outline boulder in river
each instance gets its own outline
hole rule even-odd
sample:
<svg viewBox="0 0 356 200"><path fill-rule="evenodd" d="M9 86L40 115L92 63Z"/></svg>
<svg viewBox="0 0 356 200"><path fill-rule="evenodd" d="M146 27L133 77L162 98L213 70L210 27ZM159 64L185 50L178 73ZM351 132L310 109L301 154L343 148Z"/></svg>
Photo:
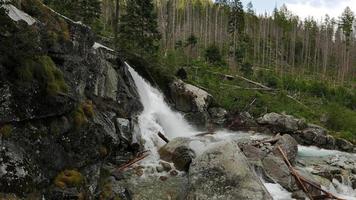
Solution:
<svg viewBox="0 0 356 200"><path fill-rule="evenodd" d="M272 199L270 195L258 177L250 167L246 158L241 151L236 143L229 141L231 142L221 142L217 143L195 159L191 165L189 172L189 190L187 198L188 200L203 199L229 200L244 199L259 200L257 199L265 200Z"/></svg>

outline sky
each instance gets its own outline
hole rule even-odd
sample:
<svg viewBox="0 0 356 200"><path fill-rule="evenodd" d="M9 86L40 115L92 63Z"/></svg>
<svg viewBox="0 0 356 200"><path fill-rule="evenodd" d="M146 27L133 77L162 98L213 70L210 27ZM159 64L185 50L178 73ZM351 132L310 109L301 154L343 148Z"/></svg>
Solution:
<svg viewBox="0 0 356 200"><path fill-rule="evenodd" d="M245 7L248 2L252 2L254 8L258 14L263 13L266 11L270 13L277 6L278 8L285 4L289 10L303 19L307 17L312 16L317 20L323 18L327 14L332 17L336 18L341 15L344 9L348 6L352 9L355 14L356 12L356 0L241 0Z"/></svg>

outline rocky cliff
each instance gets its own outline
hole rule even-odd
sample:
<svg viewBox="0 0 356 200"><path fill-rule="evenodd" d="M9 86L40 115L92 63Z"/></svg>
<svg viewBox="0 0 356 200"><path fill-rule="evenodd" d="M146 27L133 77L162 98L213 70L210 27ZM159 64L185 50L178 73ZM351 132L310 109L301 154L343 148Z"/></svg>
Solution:
<svg viewBox="0 0 356 200"><path fill-rule="evenodd" d="M82 199L101 195L100 182L105 173L102 167L110 163L119 165L127 161L138 148L132 141L132 133L135 126L135 120L142 107L132 78L126 67L117 54L110 49L95 42L95 36L89 27L84 26L54 12L36 0L23 2L19 8L6 4L6 11L7 29L1 29L0 38L3 45L14 45L6 51L2 48L0 67L0 135L1 139L0 158L0 194L6 199L11 197L4 194L14 194L20 197L39 199L43 196L47 199ZM23 49L15 49L16 56L10 54L11 48L16 48L16 44L27 44L32 37L34 43L27 45L22 57L19 53ZM32 55L23 62L14 61L25 59L26 55ZM8 42L13 38L17 38L17 43Z"/></svg>

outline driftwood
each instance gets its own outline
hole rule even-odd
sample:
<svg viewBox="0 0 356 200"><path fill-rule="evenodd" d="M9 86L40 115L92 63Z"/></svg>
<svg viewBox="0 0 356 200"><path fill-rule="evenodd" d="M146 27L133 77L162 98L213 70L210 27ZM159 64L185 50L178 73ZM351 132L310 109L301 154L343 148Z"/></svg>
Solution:
<svg viewBox="0 0 356 200"><path fill-rule="evenodd" d="M169 139L160 132L158 132L158 136L164 141L167 143L169 143Z"/></svg>
<svg viewBox="0 0 356 200"><path fill-rule="evenodd" d="M277 89L269 88L247 88L235 85L225 84L220 84L222 85L232 87L237 89L246 90L250 90L265 91L270 91L268 92L278 91Z"/></svg>
<svg viewBox="0 0 356 200"><path fill-rule="evenodd" d="M280 134L278 134L273 137L273 138L265 140L259 141L256 143L252 144L252 146L259 146L261 144L269 143L273 144L277 142L281 137Z"/></svg>
<svg viewBox="0 0 356 200"><path fill-rule="evenodd" d="M141 153L137 156L137 157L131 160L119 167L117 169L118 172L121 172L128 168L136 163L137 163L147 157L150 154L146 153L149 151L145 151Z"/></svg>
<svg viewBox="0 0 356 200"><path fill-rule="evenodd" d="M292 174L297 180L305 193L306 193L310 200L323 199L328 199L326 198L340 200L345 200L340 198L339 198L327 191L321 188L321 187L314 183L308 180L299 174L293 167L289 161L285 153L280 146L277 147L283 158L284 160L288 166ZM324 193L324 195L313 197L307 189L304 183L305 183Z"/></svg>

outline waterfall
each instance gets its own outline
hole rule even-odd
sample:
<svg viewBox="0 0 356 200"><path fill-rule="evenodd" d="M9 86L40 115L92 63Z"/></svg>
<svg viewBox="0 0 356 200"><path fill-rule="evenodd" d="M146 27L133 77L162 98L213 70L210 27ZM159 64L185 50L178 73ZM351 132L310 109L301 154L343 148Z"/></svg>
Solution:
<svg viewBox="0 0 356 200"><path fill-rule="evenodd" d="M137 133L142 141L146 150L150 150L150 159L146 159L140 164L149 165L155 165L159 159L158 148L164 145L165 143L158 135L159 131L169 139L172 139L178 137L191 137L199 133L184 119L183 115L178 112L173 111L167 103L165 102L163 94L157 89L152 86L146 81L132 68L126 63L129 71L134 81L144 108L138 119L138 123L139 129ZM213 140L201 140L193 142L191 148L195 149L196 152L203 152L207 147L208 149L210 142L226 140L235 140L247 138L261 139L267 136L257 134L255 135L251 135L246 132L234 132L223 130L219 130L212 136ZM351 155L343 152L320 149L315 147L311 147L299 146L298 158L302 159L323 157L335 155ZM344 183L340 183L336 180L333 180L332 184L328 187L323 188L337 195L346 199L355 199L355 192L349 184ZM292 199L292 194L285 190L281 185L274 183L264 183L264 184L275 200L283 199L284 200Z"/></svg>
<svg viewBox="0 0 356 200"><path fill-rule="evenodd" d="M131 67L126 63L127 66L133 78L139 94L142 103L144 108L143 112L140 115L138 120L140 131L140 135L144 142L145 149L153 151L151 153L157 156L157 148L165 144L158 136L158 131L165 135L168 139L172 139L178 137L187 137L191 136L196 132L192 126L187 122L185 120L182 114L173 111L167 103L165 102L163 94L157 89L153 87L145 80Z"/></svg>

